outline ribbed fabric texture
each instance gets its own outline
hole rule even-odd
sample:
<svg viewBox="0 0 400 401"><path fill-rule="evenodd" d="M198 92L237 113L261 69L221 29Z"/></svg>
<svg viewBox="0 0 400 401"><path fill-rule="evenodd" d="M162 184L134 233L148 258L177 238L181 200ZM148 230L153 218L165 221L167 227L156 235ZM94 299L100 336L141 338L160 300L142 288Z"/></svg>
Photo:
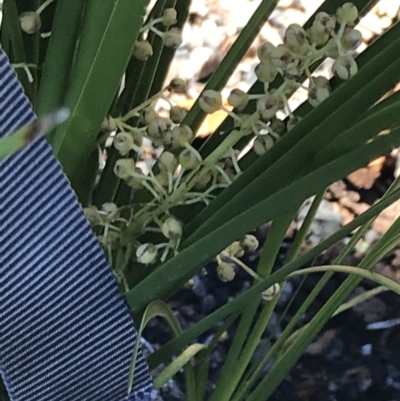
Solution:
<svg viewBox="0 0 400 401"><path fill-rule="evenodd" d="M133 390L127 397L127 384L131 357L136 339L136 331L125 303L118 292L118 286L104 255L62 170L45 139L40 139L4 161L0 161L0 371L12 401L97 401L150 400L156 396L146 364L141 352L138 357ZM0 48L0 137L32 121L36 118L4 53Z"/></svg>

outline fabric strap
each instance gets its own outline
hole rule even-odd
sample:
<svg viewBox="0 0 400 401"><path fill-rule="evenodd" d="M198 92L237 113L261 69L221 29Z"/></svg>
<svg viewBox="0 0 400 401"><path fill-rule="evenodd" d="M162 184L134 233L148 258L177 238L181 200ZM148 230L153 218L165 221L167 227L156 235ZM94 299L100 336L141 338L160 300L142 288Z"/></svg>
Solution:
<svg viewBox="0 0 400 401"><path fill-rule="evenodd" d="M128 308L118 291L118 286L101 248L60 166L44 138L32 143L16 154L0 162L0 371L11 401L95 401L150 400L156 397L147 366L141 352L138 356L132 392L127 396L127 385L131 358L137 336ZM0 48L0 137L5 135L36 119L35 115L4 52Z"/></svg>

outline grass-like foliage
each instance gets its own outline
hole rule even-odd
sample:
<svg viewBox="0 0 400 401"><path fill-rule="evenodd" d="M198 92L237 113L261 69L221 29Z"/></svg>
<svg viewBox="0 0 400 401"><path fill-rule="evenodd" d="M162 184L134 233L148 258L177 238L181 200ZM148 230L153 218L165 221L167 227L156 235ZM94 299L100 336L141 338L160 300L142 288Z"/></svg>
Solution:
<svg viewBox="0 0 400 401"><path fill-rule="evenodd" d="M222 334L235 320L238 326L211 401L267 400L330 317L346 308L343 303L362 278L369 278L398 293L400 286L371 272L374 264L400 243L399 220L373 247L357 268L340 264L379 213L400 197L397 181L374 206L308 252L299 252L328 186L400 145L400 96L396 93L381 100L398 82L400 67L400 25L395 25L355 58L355 52L362 40L356 24L377 2L361 0L343 4L343 0L326 0L305 25L290 24L279 47L265 42L258 50L257 81L247 93L235 88L224 103L220 92L275 7L278 1L263 0L189 111L171 103L169 116L158 114L157 102L170 92L186 93L186 82L178 76L168 83L164 80L175 52L182 42L182 28L187 18L191 0L158 0L148 13L148 0L46 0L4 0L1 45L18 69L19 77L39 117L63 106L70 110L69 120L60 125L66 115L51 114L42 121L52 122L40 134L58 124L47 138L71 183L122 287L127 301L142 330L153 316L164 316L171 326L174 338L148 358L152 369L175 358L154 382L160 387L184 366L187 401L203 401L208 377L208 358ZM183 333L166 301L211 260L216 261L218 277L225 282L234 280L238 269L244 269L253 279L252 287ZM284 283L294 275L326 272L256 369L249 369L250 361L270 319ZM336 271L348 273L348 278L307 326L298 328L299 319ZM314 195L314 201L281 269L271 270L286 233L303 202ZM225 110L227 119L200 149L192 145L205 114ZM267 221L272 223L257 270L249 267L240 258L260 246L251 231ZM349 235L351 240L331 266L306 268L326 249ZM35 137L29 129L1 141L0 158L8 155ZM300 86L308 91L308 100L296 110L291 110L288 100ZM156 161L149 161L141 146L144 138L163 151ZM314 72L327 57L334 59L331 81ZM198 343L198 336L224 320L224 324L208 345ZM262 369L273 360L275 364L265 377ZM99 166L99 154L105 156L105 166Z"/></svg>

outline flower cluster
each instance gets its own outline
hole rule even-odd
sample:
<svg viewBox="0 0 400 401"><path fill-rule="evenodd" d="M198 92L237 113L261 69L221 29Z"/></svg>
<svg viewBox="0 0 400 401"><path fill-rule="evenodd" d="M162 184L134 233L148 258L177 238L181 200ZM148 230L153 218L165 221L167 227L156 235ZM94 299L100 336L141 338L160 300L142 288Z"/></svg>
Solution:
<svg viewBox="0 0 400 401"><path fill-rule="evenodd" d="M174 48L178 48L182 43L182 33L181 28L173 27L177 22L177 11L173 8L166 8L162 16L151 21L141 29L141 32L152 32L161 38L164 46ZM153 48L151 43L147 40L143 39L144 40L137 41L134 46L133 53L134 57L141 61L145 61L153 55ZM167 30L163 32L154 26L160 23Z"/></svg>
<svg viewBox="0 0 400 401"><path fill-rule="evenodd" d="M354 27L358 17L358 9L351 3L346 3L333 15L318 13L311 27L307 30L296 24L287 27L282 45L275 46L265 42L258 50L259 63L255 68L255 73L263 88L262 93L251 95L239 89L232 90L227 99L230 109L226 108L220 92L205 89L198 100L198 106L206 113L213 113L222 109L234 119L235 128L212 153L205 157L193 146L194 132L185 122L188 110L170 103L169 116L157 113L156 102L168 92L186 93L186 82L179 78L174 79L158 93L121 117L107 117L101 129L113 134L113 145L120 157L114 165L114 174L135 193L139 190L146 191L152 199L126 220L121 217L121 210L130 206L118 207L114 204L106 204L99 210L92 206L84 211L93 226L102 226L103 230L100 240L110 254L117 246L121 229L131 242L130 258L144 265L165 261L169 254L178 252L184 230L182 223L174 213L176 207L201 202L207 205L215 198L217 192L231 184L241 173L240 162L241 152L235 148L236 143L247 135L253 142L253 151L258 155L263 155L288 131L300 120L290 109L288 100L292 93L302 86L308 91L308 101L312 107L317 107L329 97L332 91L329 80L322 76L312 76L313 64L327 56L334 59L332 71L339 79L346 80L356 74L358 67L351 53L361 44L361 34ZM224 281L232 281L239 265L256 279L261 279L239 259L246 253L258 249L258 242L254 236L247 235L232 244L216 257L218 276ZM152 20L142 28L142 33L152 32L161 37L164 45L176 48L182 43L181 31L174 27L178 17L175 9L166 9L161 17ZM153 55L153 50L150 42L145 39L136 42L132 55L143 62ZM152 166L141 147L144 137L156 148L162 148L162 153ZM270 300L281 290L277 283L262 294L265 299ZM277 88L270 85L279 75L282 79L282 84ZM276 115L281 111L287 112L288 117L285 122ZM252 114L247 114L251 100L256 102ZM164 27L164 32L155 27L158 23ZM308 86L301 84L308 78ZM146 172L141 168L147 164Z"/></svg>
<svg viewBox="0 0 400 401"><path fill-rule="evenodd" d="M291 129L300 119L294 115L289 106L288 99L294 91L301 87L308 91L308 101L312 107L316 107L329 97L332 91L329 80L323 76L312 76L311 67L317 61L329 56L335 60L332 66L332 71L340 80L346 80L355 75L358 70L357 63L351 54L362 42L362 34L354 28L358 15L357 7L351 3L346 3L337 9L336 15L330 15L324 12L318 13L311 27L307 30L297 24L289 25L285 33L283 44L275 46L267 42L260 46L257 53L260 61L255 68L256 77L264 86L264 93L250 95L239 89L233 89L227 99L229 105L233 107L235 112L229 111L224 108L221 93L211 90L207 90L202 94L199 105L207 113L212 113L218 110L224 110L231 115L240 127L247 124L249 116L241 113L247 106L251 100L256 100L256 108L258 119L251 126L253 132L256 136L253 147L254 152L259 155L266 153L283 134ZM270 89L270 85L278 76L282 76L283 82L278 89ZM286 124L276 116L279 111L287 112L289 118ZM309 84L305 87L301 82L308 78Z"/></svg>

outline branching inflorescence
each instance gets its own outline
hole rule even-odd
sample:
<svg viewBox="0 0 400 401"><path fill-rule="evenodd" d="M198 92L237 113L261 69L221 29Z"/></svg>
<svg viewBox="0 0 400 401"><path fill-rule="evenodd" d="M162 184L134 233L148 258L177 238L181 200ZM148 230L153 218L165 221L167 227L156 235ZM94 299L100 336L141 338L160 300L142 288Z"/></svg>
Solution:
<svg viewBox="0 0 400 401"><path fill-rule="evenodd" d="M362 43L361 33L354 28L358 15L358 9L351 3L345 3L333 16L323 12L317 14L311 28L306 31L300 25L292 24L286 29L283 44L276 46L265 42L258 50L259 63L255 68L256 77L263 85L263 93L250 95L239 89L233 89L226 100L233 110L225 107L220 93L213 90L204 90L197 103L206 114L222 110L234 119L235 128L210 155L204 158L192 145L195 135L190 126L182 124L188 111L176 105L170 105L169 118L156 113L155 104L167 92L186 93L186 82L179 78L175 78L157 94L121 117L107 117L103 124L103 130L115 133L113 144L121 157L115 164L114 173L134 191L146 190L151 198L127 219L120 218L120 212L128 207L107 203L99 210L93 206L85 209L86 215L94 226L102 226L101 242L108 251L110 256L118 241L129 244L123 268L130 258L145 265L159 261L164 262L170 254L178 253L184 226L173 214L173 208L201 202L207 205L215 198L217 191L229 186L241 173L239 162L241 154L234 146L246 135L253 141L252 149L258 155L264 155L288 131L300 120L290 108L288 98L300 87L307 89L310 106L316 107L329 97L332 91L328 78L312 75L311 66L316 62L327 57L334 58L332 71L340 80L347 80L357 73L358 67L351 53ZM235 242L216 257L218 276L225 281L233 280L236 268L243 268L257 280L257 274L241 262L240 258L246 252L252 252L259 246L255 236L248 235L244 238ZM162 17L153 20L142 28L143 33L150 31L161 37L165 46L176 48L182 43L181 30L172 26L177 22L176 9L166 9ZM149 139L155 147L161 147L163 151L153 167L148 161L142 148L143 137ZM151 44L146 39L136 42L132 55L143 62L154 54ZM142 237L149 232L159 233L158 238L165 238L158 243L143 242ZM252 99L257 103L252 115L241 113ZM274 286L264 294L266 299L271 299L280 289ZM270 84L280 75L284 82L277 88L271 89ZM284 122L276 116L278 112L285 112L288 117ZM166 29L165 33L155 27L161 23ZM146 173L138 166L147 163ZM129 124L134 116L139 124ZM308 78L308 87L301 83Z"/></svg>

